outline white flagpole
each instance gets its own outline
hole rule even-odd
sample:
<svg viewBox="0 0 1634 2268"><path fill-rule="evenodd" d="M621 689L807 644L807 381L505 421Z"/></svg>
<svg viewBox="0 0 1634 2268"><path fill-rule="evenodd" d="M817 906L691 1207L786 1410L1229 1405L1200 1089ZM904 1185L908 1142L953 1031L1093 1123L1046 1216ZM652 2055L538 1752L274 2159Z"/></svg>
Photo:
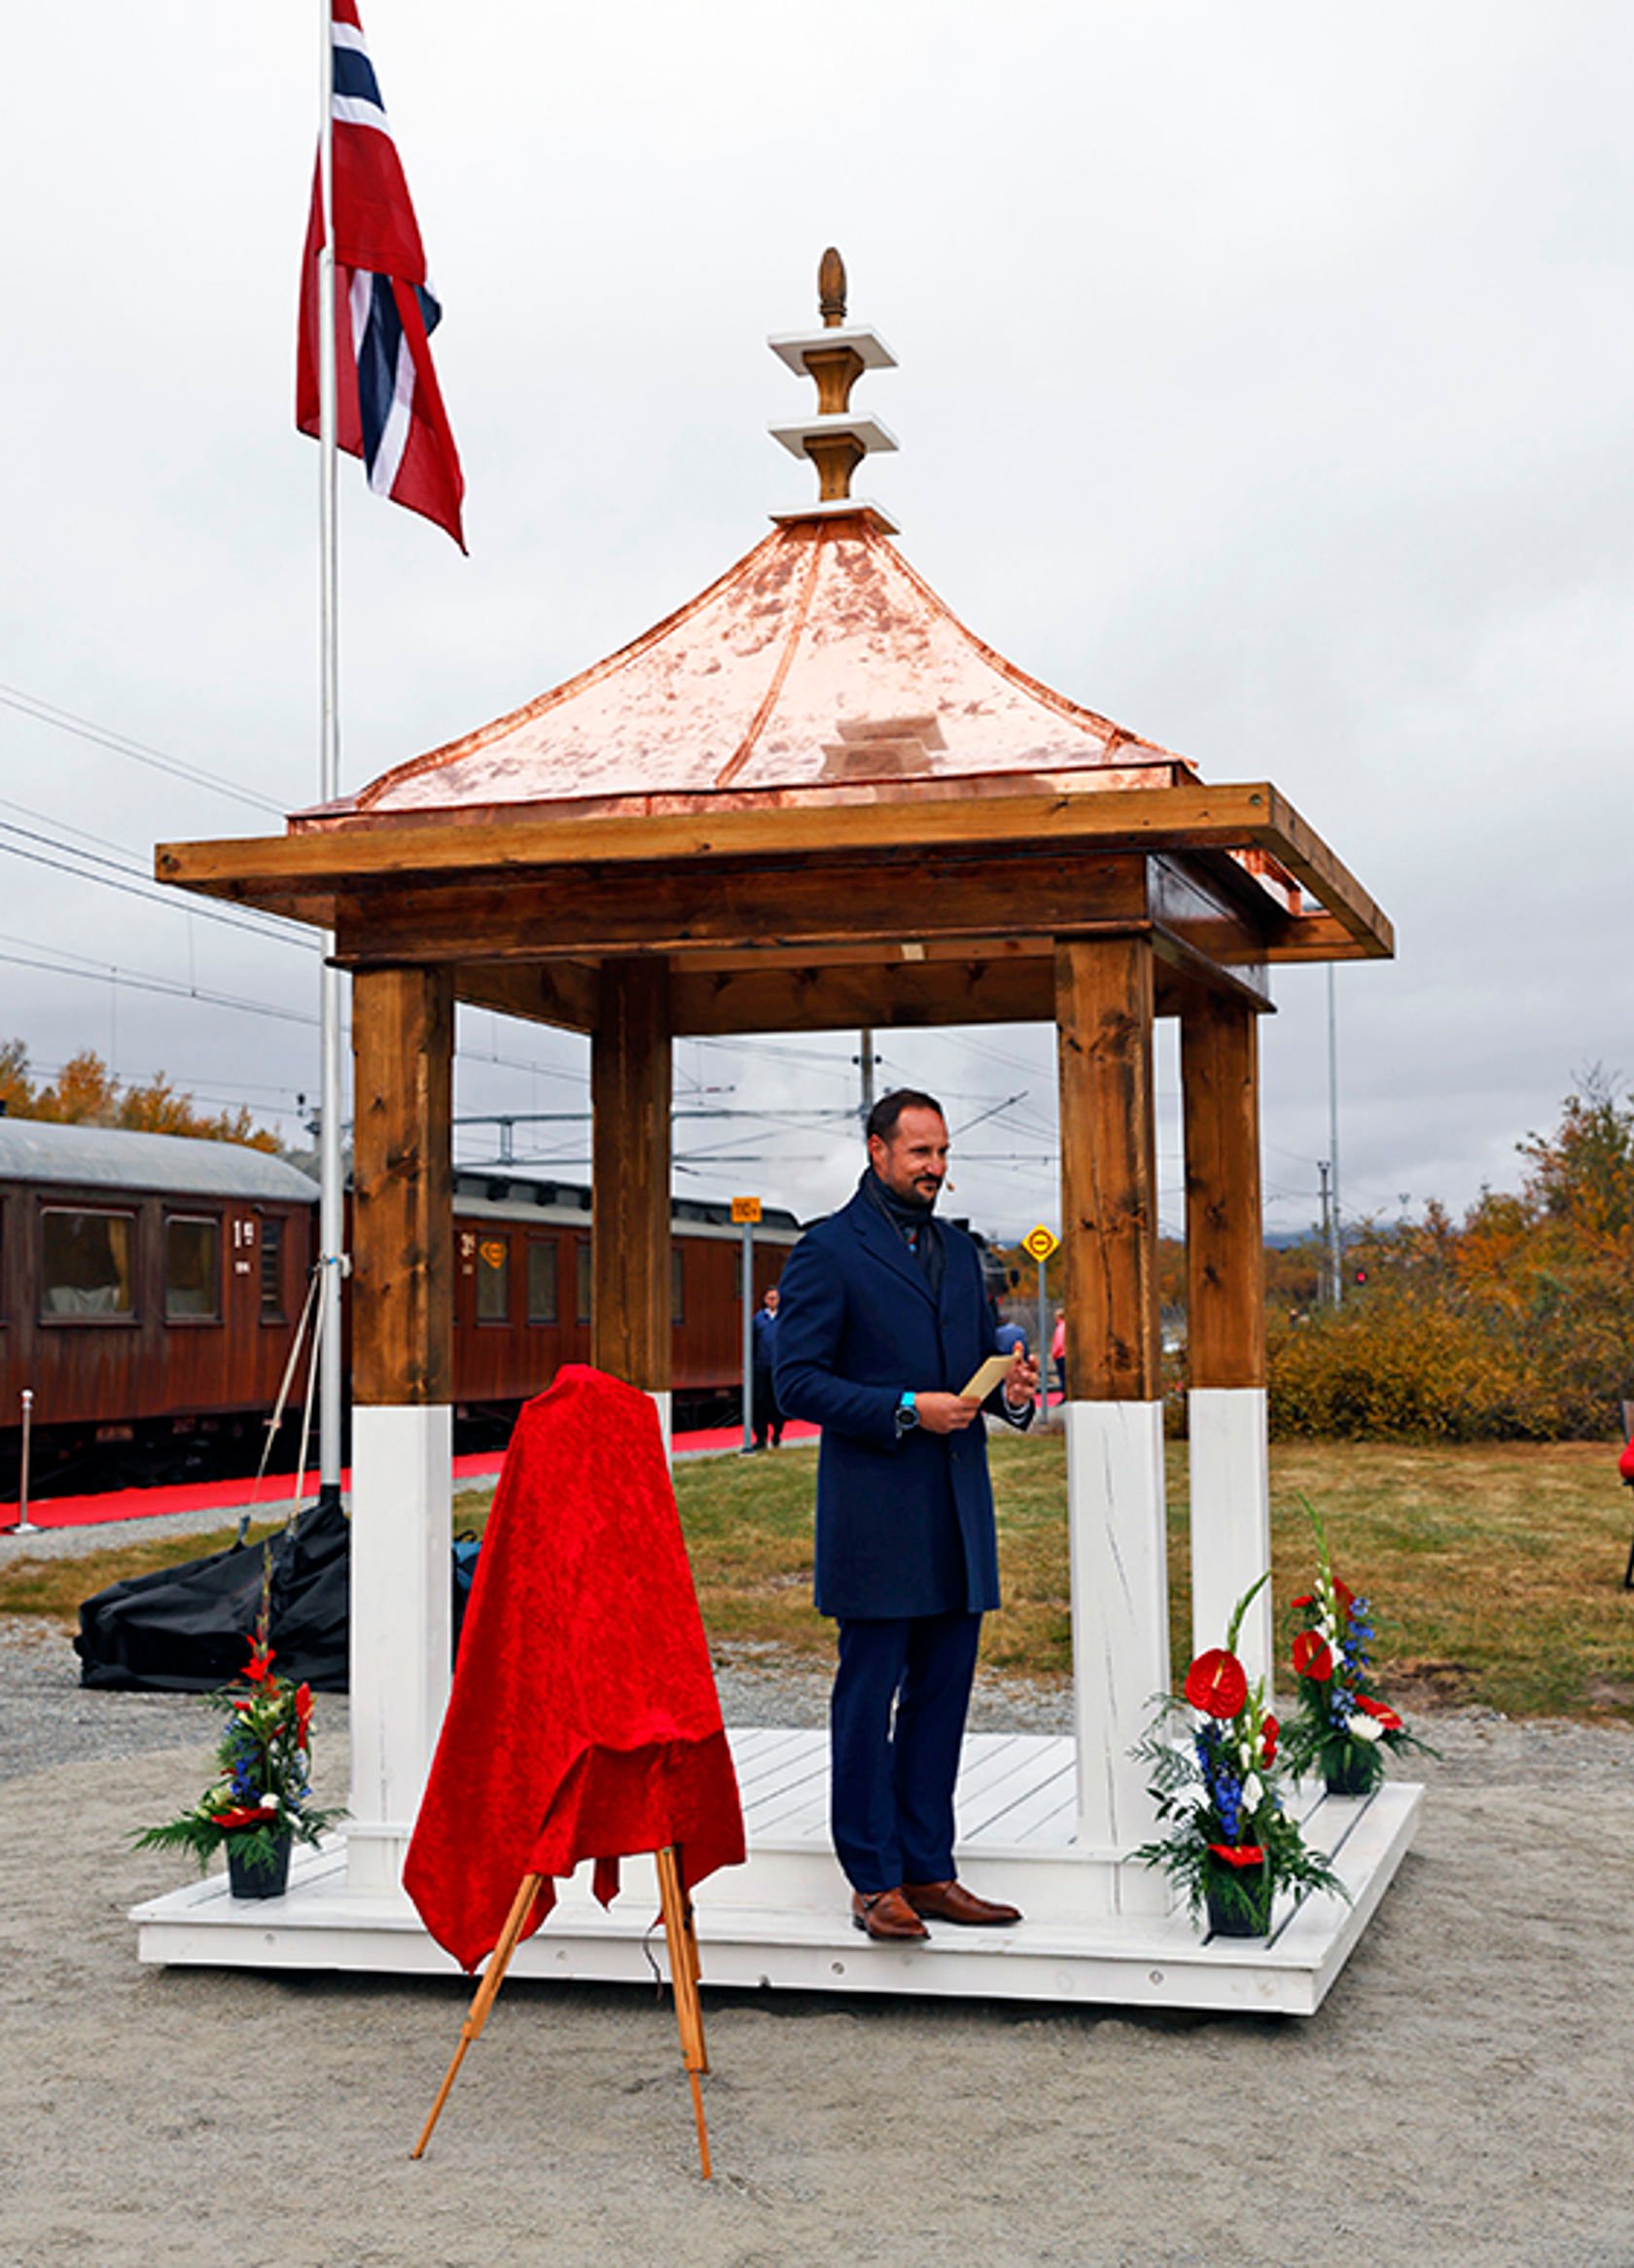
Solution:
<svg viewBox="0 0 1634 2268"><path fill-rule="evenodd" d="M334 86L332 0L320 0L321 88L319 155L321 229L317 278L320 414L320 530L321 701L320 801L331 802L339 793L337 619L337 383L334 239L333 103ZM330 962L335 940L330 935L320 977L320 1311L317 1346L320 1350L319 1504L338 1503L340 1494L342 1416L340 1286L346 1263L343 1253L343 1187L341 1143L340 973Z"/></svg>

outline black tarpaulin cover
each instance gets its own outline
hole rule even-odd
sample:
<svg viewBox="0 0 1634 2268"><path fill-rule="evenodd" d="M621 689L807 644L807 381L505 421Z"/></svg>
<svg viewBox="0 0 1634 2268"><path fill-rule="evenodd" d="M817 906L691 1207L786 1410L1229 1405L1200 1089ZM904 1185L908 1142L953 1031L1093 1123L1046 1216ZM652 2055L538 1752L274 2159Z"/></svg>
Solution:
<svg viewBox="0 0 1634 2268"><path fill-rule="evenodd" d="M75 1648L82 1660L81 1684L86 1687L212 1691L231 1682L243 1667L260 1606L264 1545L258 1542L231 1547L189 1563L114 1584L82 1604ZM279 1674L325 1692L348 1689L349 1520L337 1505L307 1511L271 1540L272 1560L269 1633Z"/></svg>

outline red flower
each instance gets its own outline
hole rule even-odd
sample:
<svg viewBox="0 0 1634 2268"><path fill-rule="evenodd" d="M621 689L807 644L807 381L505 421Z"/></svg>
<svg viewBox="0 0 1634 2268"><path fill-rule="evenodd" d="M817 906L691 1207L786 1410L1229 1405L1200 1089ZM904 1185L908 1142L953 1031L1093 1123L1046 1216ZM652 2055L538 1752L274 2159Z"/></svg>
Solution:
<svg viewBox="0 0 1634 2268"><path fill-rule="evenodd" d="M1292 1608L1296 1610L1313 1607L1317 1603L1313 1594L1305 1594L1291 1601Z"/></svg>
<svg viewBox="0 0 1634 2268"><path fill-rule="evenodd" d="M1280 1728L1278 1719L1268 1713L1263 1719L1261 1729L1261 1759L1267 1766L1273 1762L1276 1754Z"/></svg>
<svg viewBox="0 0 1634 2268"><path fill-rule="evenodd" d="M1399 1731L1404 1729L1403 1720L1394 1709L1366 1694L1358 1693L1354 1697L1355 1706L1374 1719L1387 1731Z"/></svg>
<svg viewBox="0 0 1634 2268"><path fill-rule="evenodd" d="M1210 1648L1196 1657L1189 1670L1184 1686L1185 1698L1194 1708L1217 1719L1229 1719L1241 1709L1248 1695L1248 1681L1243 1667L1234 1655L1223 1648Z"/></svg>
<svg viewBox="0 0 1634 2268"><path fill-rule="evenodd" d="M250 1661L241 1674L252 1682L261 1682L270 1674L270 1666L274 1658L273 1648L252 1638Z"/></svg>
<svg viewBox="0 0 1634 2268"><path fill-rule="evenodd" d="M297 1688L295 1698L298 1745L305 1750L309 1745L308 1735L312 1712L312 1698L309 1684L304 1682Z"/></svg>
<svg viewBox="0 0 1634 2268"><path fill-rule="evenodd" d="M1348 1617L1354 1605L1355 1595L1348 1585L1335 1577L1332 1581L1337 1604L1342 1615Z"/></svg>
<svg viewBox="0 0 1634 2268"><path fill-rule="evenodd" d="M213 1823L218 1829L229 1831L264 1825L276 1817L275 1813L266 1806L239 1806L215 1816Z"/></svg>
<svg viewBox="0 0 1634 2268"><path fill-rule="evenodd" d="M1211 1842L1207 1847L1209 1852L1233 1867L1240 1868L1263 1862L1265 1854L1262 1848L1251 1845L1234 1847Z"/></svg>
<svg viewBox="0 0 1634 2268"><path fill-rule="evenodd" d="M1332 1654L1325 1640L1314 1629L1297 1633L1293 1643L1292 1655L1293 1666L1297 1675L1325 1683L1332 1675L1333 1668Z"/></svg>

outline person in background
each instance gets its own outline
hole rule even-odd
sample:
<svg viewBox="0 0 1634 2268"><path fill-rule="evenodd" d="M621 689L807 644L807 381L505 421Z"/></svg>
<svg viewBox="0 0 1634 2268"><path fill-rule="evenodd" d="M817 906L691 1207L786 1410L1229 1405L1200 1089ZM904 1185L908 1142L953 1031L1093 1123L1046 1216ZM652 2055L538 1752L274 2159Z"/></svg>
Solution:
<svg viewBox="0 0 1634 2268"><path fill-rule="evenodd" d="M1066 1329L1064 1309L1056 1307L1049 1350L1050 1363L1059 1398L1063 1402L1066 1398L1065 1351L1066 1347Z"/></svg>
<svg viewBox="0 0 1634 2268"><path fill-rule="evenodd" d="M785 1421L775 1394L775 1369L777 1322L780 1294L775 1285L764 1293L762 1306L753 1319L753 1426L755 1449L764 1450L769 1433L771 1447L780 1446Z"/></svg>

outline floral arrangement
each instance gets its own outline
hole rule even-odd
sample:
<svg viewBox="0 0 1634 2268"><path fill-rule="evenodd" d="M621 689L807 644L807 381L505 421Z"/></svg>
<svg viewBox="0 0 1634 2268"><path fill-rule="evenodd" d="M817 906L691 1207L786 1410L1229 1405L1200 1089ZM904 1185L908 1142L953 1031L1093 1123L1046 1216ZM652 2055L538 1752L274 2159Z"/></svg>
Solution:
<svg viewBox="0 0 1634 2268"><path fill-rule="evenodd" d="M1361 1795L1372 1792L1383 1779L1389 1752L1412 1748L1434 1754L1408 1731L1402 1717L1382 1699L1375 1685L1368 1648L1375 1635L1368 1599L1354 1593L1333 1572L1325 1531L1314 1506L1301 1499L1316 1535L1318 1565L1313 1591L1293 1601L1292 1667L1297 1681L1298 1715L1287 1733L1286 1754L1289 1768L1300 1775L1320 1771L1330 1792Z"/></svg>
<svg viewBox="0 0 1634 2268"><path fill-rule="evenodd" d="M1180 1695L1160 1696L1153 1725L1133 1753L1152 1766L1151 1790L1164 1832L1135 1853L1137 1860L1161 1867L1185 1893L1192 1918L1206 1911L1210 1927L1223 1934L1249 1935L1267 1931L1273 1897L1285 1887L1344 1891L1324 1858L1309 1849L1282 1804L1278 1719L1267 1711L1263 1683L1252 1683L1234 1650L1248 1606L1269 1579L1268 1572L1237 1602L1223 1648L1206 1649L1191 1662Z"/></svg>
<svg viewBox="0 0 1634 2268"><path fill-rule="evenodd" d="M266 1872L276 1865L286 1837L313 1843L346 1814L341 1810L321 1810L312 1805L309 1779L313 1701L308 1683L292 1685L273 1671L274 1654L267 1638L268 1578L264 1576L261 1609L239 1687L230 1686L214 1697L229 1704L230 1716L217 1751L218 1776L196 1805L166 1824L136 1834L135 1847L183 1848L196 1856L201 1873L215 1849L228 1846L253 1872Z"/></svg>

